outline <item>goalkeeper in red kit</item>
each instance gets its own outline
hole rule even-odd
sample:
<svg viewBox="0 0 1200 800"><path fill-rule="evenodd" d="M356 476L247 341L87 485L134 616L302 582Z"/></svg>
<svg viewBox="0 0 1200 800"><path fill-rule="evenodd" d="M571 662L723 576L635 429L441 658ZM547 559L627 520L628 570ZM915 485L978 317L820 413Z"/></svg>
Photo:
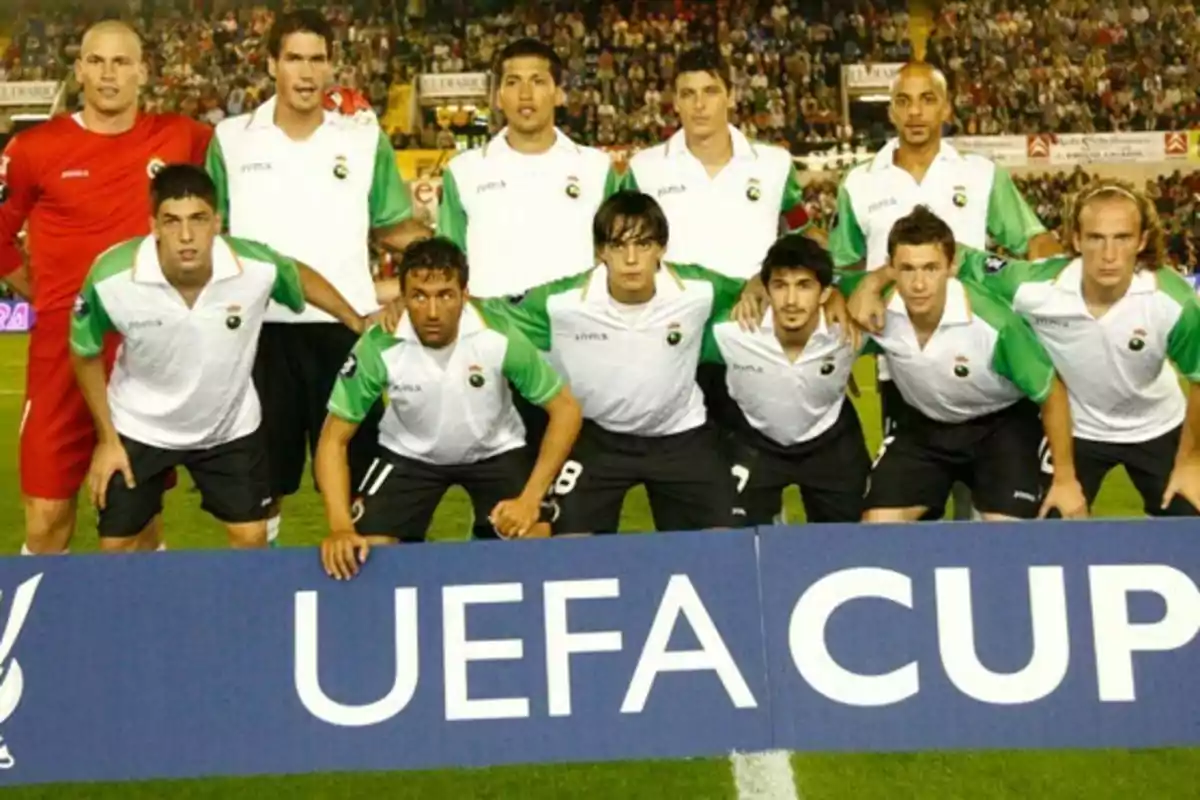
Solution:
<svg viewBox="0 0 1200 800"><path fill-rule="evenodd" d="M25 398L20 433L20 471L26 523L25 553L58 553L67 550L75 526L76 496L87 472L96 441L91 418L71 370L68 342L72 309L92 262L106 249L132 237L149 233L149 180L163 165L174 162L202 164L212 129L184 116L139 114L139 90L148 80L139 36L123 23L108 21L93 26L85 34L74 70L83 92L83 111L71 116L56 117L11 139L0 160L0 278L33 303L37 319L30 338ZM154 522L142 535L145 550L157 547L161 529ZM28 263L15 240L26 223ZM104 351L110 368L118 342L110 341Z"/></svg>

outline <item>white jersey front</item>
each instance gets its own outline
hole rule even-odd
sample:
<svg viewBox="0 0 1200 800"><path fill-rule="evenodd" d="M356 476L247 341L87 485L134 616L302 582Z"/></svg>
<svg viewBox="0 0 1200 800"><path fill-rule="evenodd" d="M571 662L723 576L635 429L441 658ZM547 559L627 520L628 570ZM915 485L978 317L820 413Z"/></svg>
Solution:
<svg viewBox="0 0 1200 800"><path fill-rule="evenodd" d="M274 123L275 97L252 112L225 120L217 126L205 165L218 187L218 203L231 235L261 242L308 265L328 280L362 316L378 309L370 267L369 238L371 231L404 221L412 216L411 197L398 172L394 152L378 125L327 111L323 124L305 141L292 140ZM275 322L332 322L333 317L313 307L300 314L273 303L266 319Z"/></svg>

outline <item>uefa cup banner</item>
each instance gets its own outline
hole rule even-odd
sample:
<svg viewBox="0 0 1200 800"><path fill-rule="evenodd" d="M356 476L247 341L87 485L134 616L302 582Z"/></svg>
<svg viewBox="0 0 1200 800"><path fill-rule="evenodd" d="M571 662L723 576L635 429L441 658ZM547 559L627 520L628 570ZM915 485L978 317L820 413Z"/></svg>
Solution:
<svg viewBox="0 0 1200 800"><path fill-rule="evenodd" d="M397 769L697 756L775 749L850 751L1015 747L1142 747L1200 744L1200 540L1193 521L1019 525L825 526L510 543L435 544L376 549L353 582L333 582L321 572L315 550L0 559L0 784Z"/></svg>

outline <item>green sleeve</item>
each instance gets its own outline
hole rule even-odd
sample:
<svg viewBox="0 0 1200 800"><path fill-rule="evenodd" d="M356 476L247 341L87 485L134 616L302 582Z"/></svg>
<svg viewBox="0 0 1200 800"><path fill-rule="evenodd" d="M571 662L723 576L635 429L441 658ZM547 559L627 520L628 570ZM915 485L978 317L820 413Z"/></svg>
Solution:
<svg viewBox="0 0 1200 800"><path fill-rule="evenodd" d="M214 183L216 190L217 211L221 214L223 230L230 230L228 174L219 136L214 134L211 138L206 156L205 165L206 170Z"/></svg>
<svg viewBox="0 0 1200 800"><path fill-rule="evenodd" d="M94 267L76 300L71 320L70 337L70 346L73 353L84 358L92 358L100 355L103 349L105 335L116 330L104 306L97 287Z"/></svg>
<svg viewBox="0 0 1200 800"><path fill-rule="evenodd" d="M550 320L547 309L547 302L552 293L552 284L544 284L530 290L518 305L512 305L501 299L490 301L497 304L503 303L507 306L506 315L509 320L538 350L549 351L551 347L551 331Z"/></svg>
<svg viewBox="0 0 1200 800"><path fill-rule="evenodd" d="M351 423L361 423L382 395L388 382L387 371L383 358L383 352L395 340L380 327L376 325L368 329L360 338L340 371L328 404L328 410L332 415Z"/></svg>
<svg viewBox="0 0 1200 800"><path fill-rule="evenodd" d="M563 380L546 361L526 336L512 325L505 333L508 341L502 368L505 376L522 396L534 405L543 406L559 394L564 385Z"/></svg>
<svg viewBox="0 0 1200 800"><path fill-rule="evenodd" d="M454 242L466 253L467 247L467 228L468 222L467 215L462 203L457 185L451 166L443 171L442 179L441 196L439 203L437 229L439 236L449 239Z"/></svg>
<svg viewBox="0 0 1200 800"><path fill-rule="evenodd" d="M632 164L629 164L626 169L622 177L623 183L624 190L639 192L641 190L637 182L636 175Z"/></svg>
<svg viewBox="0 0 1200 800"><path fill-rule="evenodd" d="M1008 172L997 166L995 172L989 200L987 218L987 233L1008 251L1024 255L1028 250L1029 240L1047 231L1021 195Z"/></svg>
<svg viewBox="0 0 1200 800"><path fill-rule="evenodd" d="M871 273L867 270L863 269L835 269L833 284L847 299L851 296L865 277Z"/></svg>
<svg viewBox="0 0 1200 800"><path fill-rule="evenodd" d="M1049 356L1026 321L1010 311L1008 319L1000 328L992 359L992 367L996 372L1009 380L1024 394L1038 404L1044 403L1051 391L1056 371Z"/></svg>
<svg viewBox="0 0 1200 800"><path fill-rule="evenodd" d="M709 283L713 289L713 306L709 316L710 323L729 314L739 300L746 281L731 278L698 265L671 264L667 266L681 279L703 281Z"/></svg>
<svg viewBox="0 0 1200 800"><path fill-rule="evenodd" d="M1182 277L1165 266L1160 268L1158 276L1160 287L1164 287L1168 294L1182 305L1182 312L1168 335L1167 344L1167 356L1190 383L1200 383L1200 298L1197 297L1195 288Z"/></svg>
<svg viewBox="0 0 1200 800"><path fill-rule="evenodd" d="M737 324L728 322L726 315L705 327L702 343L700 357L700 363L724 366L725 364L716 333L717 326L723 324Z"/></svg>
<svg viewBox="0 0 1200 800"><path fill-rule="evenodd" d="M1026 282L1041 282L1054 280L1071 262L1070 257L1056 257L1033 262L1006 258L959 243L958 248L959 269L958 275L961 279L971 281L984 287L1010 305L1014 302L1019 287Z"/></svg>
<svg viewBox="0 0 1200 800"><path fill-rule="evenodd" d="M619 192L627 190L636 190L637 188L632 176L632 169L628 169L623 173L619 173L614 166L610 166L607 174L604 193L604 200Z"/></svg>
<svg viewBox="0 0 1200 800"><path fill-rule="evenodd" d="M295 261L282 255L276 254L275 264L277 272L275 281L271 293L271 298L282 305L297 313L304 311L306 306L306 300L303 289L298 265Z"/></svg>
<svg viewBox="0 0 1200 800"><path fill-rule="evenodd" d="M790 211L803 200L803 188L799 182L798 175L794 163L789 163L788 168L788 173L782 196L780 211L782 213L786 213Z"/></svg>
<svg viewBox="0 0 1200 800"><path fill-rule="evenodd" d="M884 352L875 339L869 336L864 338L864 342L859 354L860 356L883 355Z"/></svg>
<svg viewBox="0 0 1200 800"><path fill-rule="evenodd" d="M395 153L385 134L381 130L378 137L372 181L368 201L372 229L382 228L405 221L413 216L412 198L410 190L399 174Z"/></svg>
<svg viewBox="0 0 1200 800"><path fill-rule="evenodd" d="M865 236L857 220L850 197L843 183L838 190L836 214L836 221L830 234L828 244L835 266L841 267L855 264L865 259L867 252Z"/></svg>

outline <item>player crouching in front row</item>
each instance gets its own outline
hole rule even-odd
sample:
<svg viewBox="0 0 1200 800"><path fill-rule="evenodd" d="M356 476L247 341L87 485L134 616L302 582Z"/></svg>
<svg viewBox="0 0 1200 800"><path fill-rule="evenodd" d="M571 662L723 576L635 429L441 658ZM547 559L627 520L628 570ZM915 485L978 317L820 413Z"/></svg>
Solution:
<svg viewBox="0 0 1200 800"><path fill-rule="evenodd" d="M961 282L951 275L957 249L951 228L926 207L921 206L895 223L888 237L888 279L895 281L895 295L888 300L884 328L872 334L868 348L885 356L893 380L913 412L884 441L872 472L863 519L868 522L906 522L942 514L951 485L958 479L971 488L974 504L986 520L1025 519L1046 515L1052 508L1065 517L1086 516L1087 505L1074 468L1071 416L1068 395L1048 355L1026 322L1002 301L969 282ZM1043 430L1053 459L1053 479L1046 493L1039 453ZM848 293L866 273L843 273L841 284Z"/></svg>
<svg viewBox="0 0 1200 800"><path fill-rule="evenodd" d="M439 238L412 244L405 252L398 273L405 312L393 335L373 326L360 338L335 385L314 463L331 531L320 547L323 566L331 577L347 580L356 574L371 545L423 540L433 515L446 490L461 484L474 504L476 538L547 536L549 509L542 501L575 443L582 421L580 406L562 380L500 310L506 301L479 301L468 298L468 261L452 241ZM379 431L379 455L357 490L359 498L351 507L347 447L361 420L385 392L389 401ZM545 409L550 420L535 462L526 445L525 429L513 403L509 382L526 400Z"/></svg>
<svg viewBox="0 0 1200 800"><path fill-rule="evenodd" d="M81 391L94 418L98 440L87 483L98 511L102 550L119 552L137 549L139 532L161 511L166 478L176 467L187 467L201 494L203 507L226 525L232 547L266 547L266 514L270 492L259 402L252 380L252 369L268 298L301 312L308 301L358 332L366 323L321 275L259 243L218 235L222 225L213 181L197 166L175 165L164 168L151 183L152 236L133 238L106 251L96 260L77 299L71 330L72 361ZM104 337L116 333L123 339L107 389L102 354Z"/></svg>

